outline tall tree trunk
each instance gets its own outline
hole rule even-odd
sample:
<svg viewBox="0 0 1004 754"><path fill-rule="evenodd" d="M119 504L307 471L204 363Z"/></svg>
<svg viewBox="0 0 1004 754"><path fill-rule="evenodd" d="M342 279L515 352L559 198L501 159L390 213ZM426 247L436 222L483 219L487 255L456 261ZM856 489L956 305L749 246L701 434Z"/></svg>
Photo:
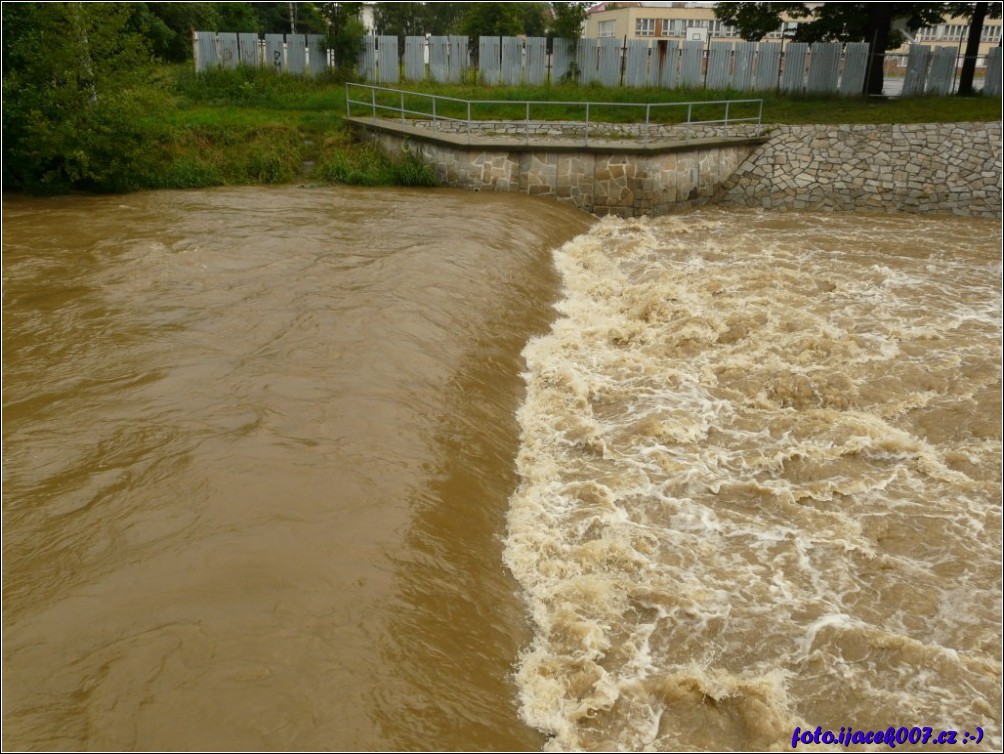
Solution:
<svg viewBox="0 0 1004 754"><path fill-rule="evenodd" d="M967 42L959 84L958 95L963 96L969 96L974 95L973 82L980 41L983 27L988 8L988 2L976 2L974 8L969 30Z"/></svg>
<svg viewBox="0 0 1004 754"><path fill-rule="evenodd" d="M884 87L884 61L885 51L889 42L890 28L892 20L892 11L889 3L868 3L867 41L871 44L871 64L865 88L865 94L872 95L881 95Z"/></svg>

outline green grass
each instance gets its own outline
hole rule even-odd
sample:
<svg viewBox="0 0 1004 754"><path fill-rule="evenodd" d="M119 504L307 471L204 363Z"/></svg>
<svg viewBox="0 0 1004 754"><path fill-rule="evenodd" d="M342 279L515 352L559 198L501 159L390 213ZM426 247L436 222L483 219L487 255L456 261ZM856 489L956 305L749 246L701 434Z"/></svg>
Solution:
<svg viewBox="0 0 1004 754"><path fill-rule="evenodd" d="M179 185L205 185L288 181L303 176L298 167L306 162L314 165L307 178L328 183L354 185L433 185L433 173L413 159L392 161L374 147L354 142L345 124L346 98L345 83L330 75L316 79L276 74L268 70L216 71L196 76L188 66L172 70L175 107L164 119L181 138L171 145L170 169L164 172L164 182ZM541 104L530 107L532 119L583 120L584 108L550 103L562 102L616 103L590 106L590 119L614 122L645 121L645 108L637 105L758 98L747 93L692 90L636 89L573 85L502 87L426 82L394 86L417 93L410 95L382 92L377 95L377 103L431 114L431 100L416 94L431 94L465 100L501 100L505 103L472 105L472 116L483 120L526 118L525 100ZM921 98L909 100L821 97L786 97L764 96L763 120L770 124L904 123L999 120L1001 98ZM687 109L680 107L651 107L652 122L680 122L687 118ZM692 107L691 117L696 120L722 118L725 109L720 104ZM466 119L467 104L437 102L437 115ZM755 116L759 105L732 105L730 117ZM358 115L370 109L353 106Z"/></svg>
<svg viewBox="0 0 1004 754"><path fill-rule="evenodd" d="M147 105L133 107L129 129L140 141L125 155L117 157L102 191L289 182L302 179L354 185L431 185L434 181L431 171L412 159L393 161L376 149L353 140L345 122L346 98L344 82L330 74L316 78L285 76L266 69L217 70L196 76L190 65L157 67L149 83ZM424 82L400 85L414 92L470 100L502 100L502 104L472 106L473 118L523 120L527 113L522 101L532 101L532 120L583 120L584 108L552 103L567 102L614 103L590 106L590 121L644 122L646 109L637 105L754 97L747 93L694 90L635 89L572 85L501 87ZM828 97L787 97L764 95L763 120L768 124L906 123L1001 120L1001 98L932 97L890 100ZM687 117L684 108L651 107L652 122L679 122ZM722 118L722 105L696 105L691 114L694 120ZM405 107L431 114L430 99L413 94L404 96ZM467 105L437 103L438 115L467 118ZM757 107L732 105L730 117L755 115ZM402 103L401 94L380 93L378 101L396 107ZM365 114L357 105L353 113Z"/></svg>
<svg viewBox="0 0 1004 754"><path fill-rule="evenodd" d="M409 83L397 87L420 93L471 100L484 100L616 103L627 104L703 102L732 99L763 99L763 120L768 124L834 124L996 121L1001 120L1001 97L924 97L903 99L789 96L731 91L682 90L610 88L564 84L552 86L484 87L467 84L446 85L429 82ZM594 107L589 108L591 120L595 115L612 122L645 121L644 107ZM525 107L521 105L484 105L471 108L474 119L524 119ZM549 107L531 106L531 119L582 120L584 108L554 105ZM682 118L683 108L652 108L652 120L675 122ZM436 114L466 119L466 105L438 102ZM405 105L410 109L432 112L429 98L405 97ZM707 106L694 112L694 119L720 117L722 106ZM400 103L400 95L380 93L377 102L397 107Z"/></svg>
<svg viewBox="0 0 1004 754"><path fill-rule="evenodd" d="M392 160L375 148L353 141L344 121L345 85L334 77L309 78L284 75L261 69L219 70L196 76L188 65L159 69L159 82L171 95L171 106L147 114L147 127L164 135L152 145L147 159L134 183L147 188L187 188L227 185L284 183L305 179L352 185L435 185L433 172L413 159Z"/></svg>

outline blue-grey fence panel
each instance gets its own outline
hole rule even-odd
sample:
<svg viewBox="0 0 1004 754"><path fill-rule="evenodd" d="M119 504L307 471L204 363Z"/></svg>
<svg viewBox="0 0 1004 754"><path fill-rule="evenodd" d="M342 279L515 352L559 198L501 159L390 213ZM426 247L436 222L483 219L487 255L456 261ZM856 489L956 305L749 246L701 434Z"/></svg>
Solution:
<svg viewBox="0 0 1004 754"><path fill-rule="evenodd" d="M870 44L861 42L862 43L849 43L845 46L843 71L840 79L839 94L846 96L855 96L863 93L866 73L867 73Z"/></svg>
<svg viewBox="0 0 1004 754"><path fill-rule="evenodd" d="M632 39L627 42L624 84L630 87L644 87L648 85L649 40L645 39Z"/></svg>
<svg viewBox="0 0 1004 754"><path fill-rule="evenodd" d="M728 88L730 81L729 70L732 53L732 43L724 42L712 42L710 46L706 82L706 88L712 90L722 90Z"/></svg>
<svg viewBox="0 0 1004 754"><path fill-rule="evenodd" d="M365 80L371 82L376 82L376 37L369 35L362 38L362 48L359 54L358 65L358 74Z"/></svg>
<svg viewBox="0 0 1004 754"><path fill-rule="evenodd" d="M940 47L935 49L929 71L926 89L926 94L947 95L951 92L956 64L957 50L953 47Z"/></svg>
<svg viewBox="0 0 1004 754"><path fill-rule="evenodd" d="M501 41L499 37L481 36L479 40L479 53L478 64L480 80L482 84L493 86L499 84L501 77Z"/></svg>
<svg viewBox="0 0 1004 754"><path fill-rule="evenodd" d="M772 91L778 89L781 55L781 43L759 43L757 54L757 67L754 82L754 89L758 91Z"/></svg>
<svg viewBox="0 0 1004 754"><path fill-rule="evenodd" d="M206 70L211 67L215 66L219 64L216 47L216 36L215 32L205 31L196 31L196 71L201 72Z"/></svg>
<svg viewBox="0 0 1004 754"><path fill-rule="evenodd" d="M468 69L468 37L465 35L452 35L448 37L449 49L448 75L451 82L457 83L462 82Z"/></svg>
<svg viewBox="0 0 1004 754"><path fill-rule="evenodd" d="M277 72L281 72L286 70L284 49L284 38L282 34L265 34L265 66L270 68Z"/></svg>
<svg viewBox="0 0 1004 754"><path fill-rule="evenodd" d="M261 53L258 33L238 33L239 57L240 65L251 67L260 67L261 63Z"/></svg>
<svg viewBox="0 0 1004 754"><path fill-rule="evenodd" d="M741 91L749 91L752 87L756 42L741 42L736 45L734 58L735 62L732 83L733 90Z"/></svg>
<svg viewBox="0 0 1004 754"><path fill-rule="evenodd" d="M547 62L547 39L543 37L528 37L526 42L525 78L527 85L540 85L545 83L547 74L546 66Z"/></svg>
<svg viewBox="0 0 1004 754"><path fill-rule="evenodd" d="M703 86L704 80L702 69L704 46L703 42L695 40L684 41L681 64L680 85L685 88L698 88Z"/></svg>
<svg viewBox="0 0 1004 754"><path fill-rule="evenodd" d="M308 68L311 75L318 75L324 72L326 65L326 46L324 36L319 34L309 34L305 36L307 40Z"/></svg>
<svg viewBox="0 0 1004 754"><path fill-rule="evenodd" d="M405 78L412 81L422 81L426 78L425 49L426 42L425 37L417 36L408 36L405 40Z"/></svg>
<svg viewBox="0 0 1004 754"><path fill-rule="evenodd" d="M579 71L579 82L582 84L589 84L598 81L598 39L594 38L581 38L578 43L577 50L577 64Z"/></svg>
<svg viewBox="0 0 1004 754"><path fill-rule="evenodd" d="M306 40L304 35L300 34L290 34L286 36L287 50L287 63L289 72L295 74L304 74L306 70Z"/></svg>
<svg viewBox="0 0 1004 754"><path fill-rule="evenodd" d="M665 53L660 63L659 70L659 86L666 88L676 88L679 78L678 73L680 56L679 41L674 39L668 41L665 47Z"/></svg>
<svg viewBox="0 0 1004 754"><path fill-rule="evenodd" d="M809 45L805 43L790 43L785 50L783 58L783 64L780 87L782 91L790 93L803 93L804 87L806 56Z"/></svg>
<svg viewBox="0 0 1004 754"><path fill-rule="evenodd" d="M519 37L507 36L502 38L502 80L504 85L514 86L520 84L522 76L522 62L523 58L522 41Z"/></svg>
<svg viewBox="0 0 1004 754"><path fill-rule="evenodd" d="M378 56L377 61L379 82L384 83L398 83L400 78L400 60L398 52L398 37L394 35L382 35L377 37L377 46Z"/></svg>
<svg viewBox="0 0 1004 754"><path fill-rule="evenodd" d="M924 93L931 53L930 48L922 45L911 45L909 49L907 67L902 90L902 96L916 96Z"/></svg>
<svg viewBox="0 0 1004 754"><path fill-rule="evenodd" d="M443 83L449 81L449 50L450 46L449 37L445 36L431 36L429 39L429 68L432 79L437 82Z"/></svg>
<svg viewBox="0 0 1004 754"><path fill-rule="evenodd" d="M989 96L1001 96L1002 90L1002 47L994 47L989 50L986 57L986 68L984 84L982 94Z"/></svg>
<svg viewBox="0 0 1004 754"><path fill-rule="evenodd" d="M811 93L836 93L838 81L838 71L842 46L840 42L822 43L813 43L811 47L807 91Z"/></svg>
<svg viewBox="0 0 1004 754"><path fill-rule="evenodd" d="M552 43L553 45L550 76L552 83L557 83L562 81L569 77L572 71L573 55L572 41L560 38L555 38Z"/></svg>
<svg viewBox="0 0 1004 754"><path fill-rule="evenodd" d="M218 34L218 42L220 61L224 67L234 69L238 67L240 59L238 43L238 37L236 33L226 33L222 32Z"/></svg>
<svg viewBox="0 0 1004 754"><path fill-rule="evenodd" d="M600 38L598 51L599 63L599 81L605 86L618 86L621 82L621 40L617 38Z"/></svg>

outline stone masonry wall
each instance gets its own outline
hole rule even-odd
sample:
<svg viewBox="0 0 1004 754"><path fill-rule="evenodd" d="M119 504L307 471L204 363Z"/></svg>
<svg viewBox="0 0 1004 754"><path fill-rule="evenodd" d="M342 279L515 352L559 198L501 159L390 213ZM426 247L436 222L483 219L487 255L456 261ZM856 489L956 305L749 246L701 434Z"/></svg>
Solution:
<svg viewBox="0 0 1004 754"><path fill-rule="evenodd" d="M510 191L555 198L597 215L615 214L623 217L667 214L674 208L705 203L717 192L724 178L730 175L749 155L756 146L748 144L729 146L697 147L683 151L632 154L605 152L600 148L578 151L548 152L545 144L531 151L457 146L408 139L389 133L369 133L387 154L397 155L406 150L432 167L441 183L449 186L479 190Z"/></svg>
<svg viewBox="0 0 1004 754"><path fill-rule="evenodd" d="M598 215L663 215L676 209L712 201L725 206L801 209L936 212L1001 218L1002 196L1001 122L897 125L771 126L767 144L699 145L673 151L624 153L626 132L621 135L620 149L604 152L601 143L590 141L591 149L547 151L547 137L572 137L573 129L551 126L551 133L534 134L533 145L521 144L520 148L459 146L370 131L387 153L412 152L433 168L442 184L476 190L513 191L556 198ZM496 141L519 140L524 123L515 123L510 134L498 124L485 124L487 131L502 138Z"/></svg>
<svg viewBox="0 0 1004 754"><path fill-rule="evenodd" d="M927 212L941 212L975 216L1001 217L1002 197L1001 122L897 125L773 126L768 139L723 185L715 202L727 206L753 206L774 209L816 209Z"/></svg>

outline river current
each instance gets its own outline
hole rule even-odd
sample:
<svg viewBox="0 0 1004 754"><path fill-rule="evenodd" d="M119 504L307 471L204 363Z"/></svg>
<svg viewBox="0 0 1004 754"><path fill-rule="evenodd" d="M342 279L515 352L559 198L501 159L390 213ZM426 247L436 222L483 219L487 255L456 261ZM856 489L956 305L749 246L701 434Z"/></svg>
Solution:
<svg viewBox="0 0 1004 754"><path fill-rule="evenodd" d="M984 731L978 750L1001 747L1001 275L999 223L961 218L701 210L662 219L596 220L562 205L505 194L283 187L3 201L3 743L14 749L103 749L790 750L794 727Z"/></svg>

